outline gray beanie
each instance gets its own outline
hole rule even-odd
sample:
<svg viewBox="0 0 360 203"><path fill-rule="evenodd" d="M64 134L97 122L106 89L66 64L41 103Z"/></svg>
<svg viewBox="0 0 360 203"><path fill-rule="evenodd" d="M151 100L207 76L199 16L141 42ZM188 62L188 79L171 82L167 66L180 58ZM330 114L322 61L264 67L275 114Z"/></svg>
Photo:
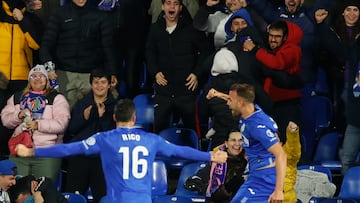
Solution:
<svg viewBox="0 0 360 203"><path fill-rule="evenodd" d="M48 80L48 74L46 70L45 71L45 66L43 65L39 65L39 64L37 65L31 69L28 76L28 80L30 80L30 77L33 73L38 72L42 73L44 76L45 74L45 76Z"/></svg>

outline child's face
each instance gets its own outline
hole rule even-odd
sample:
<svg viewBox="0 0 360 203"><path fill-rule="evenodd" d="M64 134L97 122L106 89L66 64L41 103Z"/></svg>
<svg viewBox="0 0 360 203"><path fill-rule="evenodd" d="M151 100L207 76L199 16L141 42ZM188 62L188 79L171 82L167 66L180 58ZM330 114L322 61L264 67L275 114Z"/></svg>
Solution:
<svg viewBox="0 0 360 203"><path fill-rule="evenodd" d="M165 0L163 4L162 5L162 10L164 11L165 15L165 19L168 21L173 22L177 22L178 18L182 8L181 4L179 0Z"/></svg>
<svg viewBox="0 0 360 203"><path fill-rule="evenodd" d="M102 78L96 77L94 77L91 86L91 88L93 92L94 96L101 97L106 97L108 93L109 87L110 89L110 84L106 77L100 77Z"/></svg>

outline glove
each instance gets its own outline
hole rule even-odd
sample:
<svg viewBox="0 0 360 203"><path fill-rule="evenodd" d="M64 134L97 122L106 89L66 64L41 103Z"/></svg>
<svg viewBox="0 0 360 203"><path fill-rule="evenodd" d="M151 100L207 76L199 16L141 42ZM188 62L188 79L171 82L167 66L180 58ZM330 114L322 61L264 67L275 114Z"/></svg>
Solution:
<svg viewBox="0 0 360 203"><path fill-rule="evenodd" d="M47 72L54 71L55 71L55 65L52 61L48 61L44 63L45 69Z"/></svg>
<svg viewBox="0 0 360 203"><path fill-rule="evenodd" d="M184 184L184 187L188 190L195 192L197 192L201 195L205 195L206 189L206 185L203 183L201 178L197 176L193 176L189 178L188 178Z"/></svg>

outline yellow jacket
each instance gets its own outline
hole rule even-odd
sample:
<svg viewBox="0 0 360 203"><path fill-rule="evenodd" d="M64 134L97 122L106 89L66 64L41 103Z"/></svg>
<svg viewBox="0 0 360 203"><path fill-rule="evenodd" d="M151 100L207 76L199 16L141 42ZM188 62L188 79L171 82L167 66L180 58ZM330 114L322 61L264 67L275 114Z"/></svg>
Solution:
<svg viewBox="0 0 360 203"><path fill-rule="evenodd" d="M301 146L299 134L299 130L298 128L295 132L291 132L287 127L286 132L286 142L283 148L287 155L287 166L285 179L284 190L284 203L296 203L297 201L297 195L294 186L296 182L297 172L297 165L301 155Z"/></svg>
<svg viewBox="0 0 360 203"><path fill-rule="evenodd" d="M40 48L39 45L31 35L29 31L21 29L25 27L30 28L34 27L28 24L30 22L25 14L22 22L14 21L11 9L5 1L2 1L2 8L6 14L5 20L1 19L0 26L0 71L10 80L27 80L29 71L33 64L33 58L32 49L37 50ZM26 8L22 8L21 11L25 13ZM25 26L20 26L20 24L23 25Z"/></svg>

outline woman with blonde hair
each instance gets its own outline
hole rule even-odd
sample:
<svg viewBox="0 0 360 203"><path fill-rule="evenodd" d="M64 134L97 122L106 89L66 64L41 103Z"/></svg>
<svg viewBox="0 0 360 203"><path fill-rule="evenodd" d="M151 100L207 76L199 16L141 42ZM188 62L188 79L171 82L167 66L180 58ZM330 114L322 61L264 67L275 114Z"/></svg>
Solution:
<svg viewBox="0 0 360 203"><path fill-rule="evenodd" d="M10 129L15 129L12 136L14 137L25 131L29 132L32 138L32 142L33 147L38 148L54 145L63 142L63 134L67 127L70 119L70 108L68 103L64 96L60 94L55 90L50 88L47 72L43 65L37 65L30 70L28 77L28 84L21 93L16 93L9 98L6 105L1 112L1 118L4 125L5 126ZM50 178L54 181L56 179L61 163L61 159L49 158L22 158L10 155L10 159L16 163L18 172L21 175L33 175L37 178L41 176L45 176Z"/></svg>

